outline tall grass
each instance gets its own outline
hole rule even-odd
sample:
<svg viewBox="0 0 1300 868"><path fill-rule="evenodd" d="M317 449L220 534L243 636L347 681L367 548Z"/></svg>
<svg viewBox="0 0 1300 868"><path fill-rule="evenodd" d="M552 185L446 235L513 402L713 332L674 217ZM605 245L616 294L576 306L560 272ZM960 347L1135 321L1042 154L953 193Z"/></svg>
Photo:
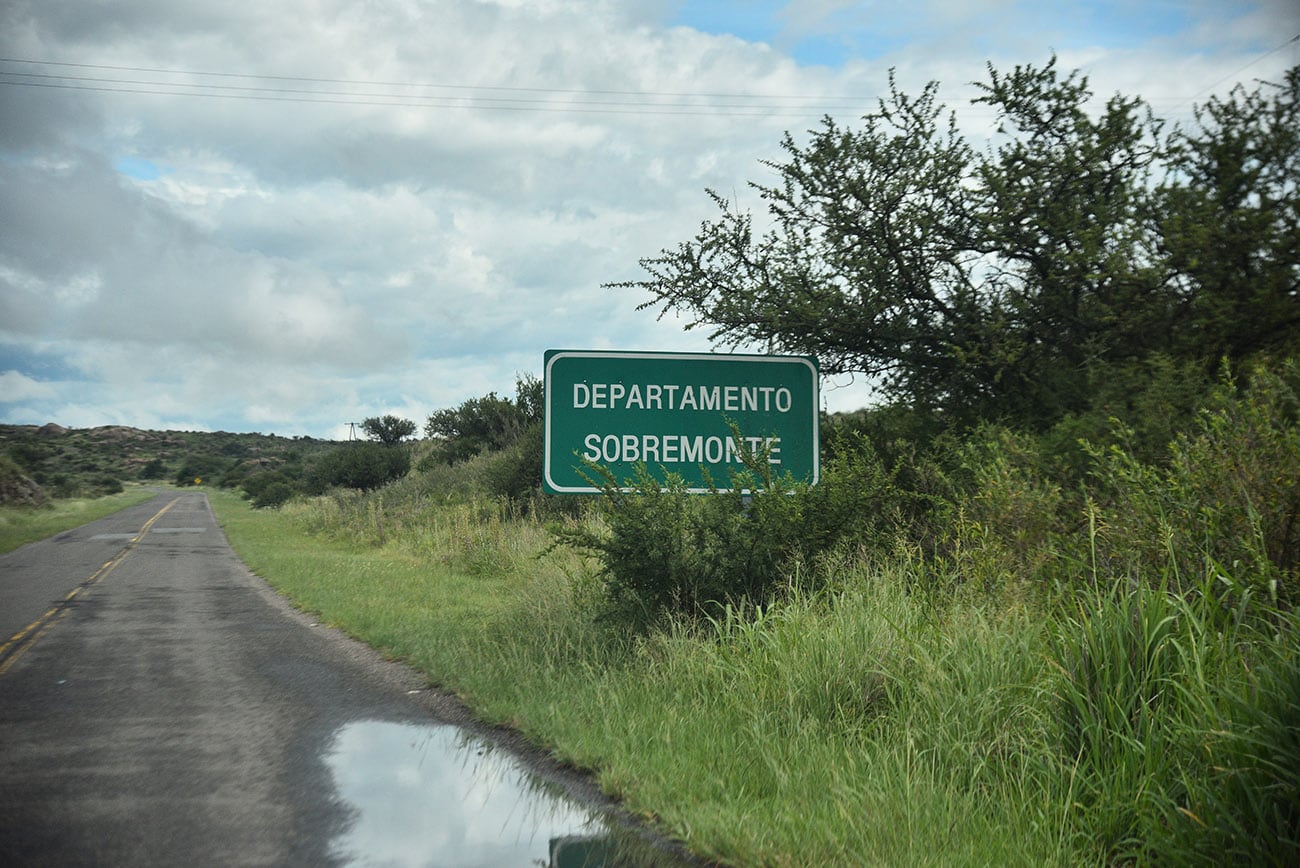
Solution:
<svg viewBox="0 0 1300 868"><path fill-rule="evenodd" d="M665 632L633 637L593 622L594 567L571 552L550 551L540 522L493 514L491 504L455 504L413 537L365 548L304 531L339 506L323 500L280 513L253 512L232 497L213 496L223 522L245 560L303 606L428 673L431 681L456 690L487 719L516 727L566 761L593 770L604 787L704 856L733 864L1058 864L1078 861L1067 834L1067 812L1035 758L1053 747L1043 700L1050 674L1043 627L1029 609L975 605L939 607L908 591L906 560L869 565L848 556L827 567L836 577L820 594L798 593L754 615L725 610L712 626L680 622Z"/></svg>
<svg viewBox="0 0 1300 868"><path fill-rule="evenodd" d="M1058 683L1055 692L1060 776L1068 776L1078 832L1107 860L1183 864L1293 864L1300 851L1300 644L1295 613L1268 612L1258 621L1246 613L1221 613L1211 594L1188 597L1160 589L1123 583L1095 595L1089 604L1055 622L1052 649Z"/></svg>
<svg viewBox="0 0 1300 868"><path fill-rule="evenodd" d="M1300 637L1295 610L1294 476L1300 457L1291 393L1276 380L1253 397L1226 401L1172 447L1167 465L1145 466L1122 448L1096 451L1092 487L1072 494L1042 475L1026 437L985 431L945 467L912 467L914 498L890 513L896 532L846 540L810 559L791 560L781 587L762 599L723 601L645 631L600 618L610 588L600 559L551 545L548 519L597 535L612 532L599 513L450 493L420 476L368 496L337 495L256 513L230 495L213 499L237 549L254 568L303 606L428 674L430 681L456 691L486 719L512 726L565 761L592 771L606 790L705 858L736 865L1097 864L1300 864ZM1244 455L1228 433L1238 426L1265 449ZM895 485L863 459L877 493Z"/></svg>

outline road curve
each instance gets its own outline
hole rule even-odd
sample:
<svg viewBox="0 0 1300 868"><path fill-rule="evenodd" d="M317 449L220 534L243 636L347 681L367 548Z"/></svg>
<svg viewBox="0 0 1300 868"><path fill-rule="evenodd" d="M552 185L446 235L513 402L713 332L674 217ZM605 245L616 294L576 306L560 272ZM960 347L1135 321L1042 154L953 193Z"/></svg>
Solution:
<svg viewBox="0 0 1300 868"><path fill-rule="evenodd" d="M339 732L362 721L382 721L397 725L472 724L455 701L427 689L421 678L292 610L234 556L202 492L168 492L114 516L0 557L0 820L0 863L24 865L323 865L348 861L337 848L338 836L356 820L356 809L340 796L327 761ZM553 770L569 793L595 798L590 785Z"/></svg>

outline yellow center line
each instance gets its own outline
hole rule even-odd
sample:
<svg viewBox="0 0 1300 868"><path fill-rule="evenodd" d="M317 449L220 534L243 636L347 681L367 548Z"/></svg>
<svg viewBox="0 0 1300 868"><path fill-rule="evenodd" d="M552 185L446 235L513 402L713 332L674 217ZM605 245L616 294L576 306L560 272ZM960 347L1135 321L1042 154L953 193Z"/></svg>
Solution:
<svg viewBox="0 0 1300 868"><path fill-rule="evenodd" d="M15 634L0 647L0 676L4 675L20 657L36 643L53 625L67 613L69 603L80 594L102 579L121 563L158 520L180 500L179 496L166 504L145 523L139 532L132 537L115 557L106 562L52 607L34 621Z"/></svg>

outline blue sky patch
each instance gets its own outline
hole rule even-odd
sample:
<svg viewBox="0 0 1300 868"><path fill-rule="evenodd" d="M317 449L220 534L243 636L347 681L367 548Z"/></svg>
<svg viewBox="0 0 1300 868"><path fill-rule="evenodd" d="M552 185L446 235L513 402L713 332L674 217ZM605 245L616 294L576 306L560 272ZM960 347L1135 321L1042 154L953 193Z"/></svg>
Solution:
<svg viewBox="0 0 1300 868"><path fill-rule="evenodd" d="M782 0L718 0L718 2L699 3L683 2L671 24L686 26L702 32L713 34L730 34L751 42L772 42L781 27L775 16L786 4Z"/></svg>
<svg viewBox="0 0 1300 868"><path fill-rule="evenodd" d="M114 162L114 167L117 172L141 180L152 181L161 177L162 172L155 163L145 158L130 156L117 158Z"/></svg>
<svg viewBox="0 0 1300 868"><path fill-rule="evenodd" d="M857 27L843 27L842 16L832 10L808 32L797 33L790 29L787 17L788 0L722 0L708 3L682 3L671 23L714 35L729 34L750 42L769 44L804 66L819 65L837 67L853 57L879 55L881 47L877 45L867 46L866 39L876 42L875 34Z"/></svg>
<svg viewBox="0 0 1300 868"><path fill-rule="evenodd" d="M970 28L972 40L980 30L963 16L950 23L934 17L941 8L929 4L909 5L844 2L800 2L796 0L719 0L715 2L681 2L670 24L690 27L709 34L731 34L747 41L767 43L804 66L819 65L838 67L851 60L874 58L940 37L943 27ZM1192 25L1191 11L1183 0L1157 0L1136 4L1128 0L1097 0L1091 3L1014 1L1008 4L996 4L977 20L996 27L999 22L1018 21L1027 33L1051 34L1052 44L1042 46L1059 50L1097 45L1132 48L1155 38L1172 38Z"/></svg>
<svg viewBox="0 0 1300 868"><path fill-rule="evenodd" d="M47 353L9 343L0 342L0 372L15 371L34 380L47 381L79 380L85 377L82 372L67 362L62 354Z"/></svg>

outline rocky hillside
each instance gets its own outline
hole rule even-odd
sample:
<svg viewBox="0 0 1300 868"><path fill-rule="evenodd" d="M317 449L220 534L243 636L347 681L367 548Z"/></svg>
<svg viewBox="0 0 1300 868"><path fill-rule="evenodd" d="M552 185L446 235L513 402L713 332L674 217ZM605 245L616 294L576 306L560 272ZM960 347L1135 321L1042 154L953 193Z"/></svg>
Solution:
<svg viewBox="0 0 1300 868"><path fill-rule="evenodd" d="M121 426L72 429L53 423L42 425L0 425L0 504L40 506L49 497L95 496L121 490L124 482L153 480L192 484L197 479L228 485L253 472L293 464L335 445L332 441L271 435L211 432L153 431Z"/></svg>

